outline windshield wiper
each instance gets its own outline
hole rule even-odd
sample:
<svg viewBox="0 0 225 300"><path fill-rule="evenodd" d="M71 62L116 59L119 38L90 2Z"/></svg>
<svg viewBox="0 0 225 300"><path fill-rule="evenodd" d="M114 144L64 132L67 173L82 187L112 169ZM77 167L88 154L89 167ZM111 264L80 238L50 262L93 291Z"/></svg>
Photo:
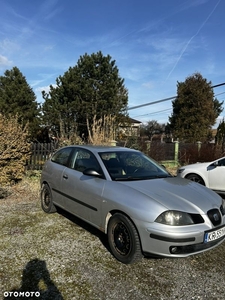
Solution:
<svg viewBox="0 0 225 300"><path fill-rule="evenodd" d="M163 175L156 175L155 178L162 178L173 177L173 176L169 174L165 174Z"/></svg>
<svg viewBox="0 0 225 300"><path fill-rule="evenodd" d="M119 177L113 178L113 180L118 181L126 181L139 180L143 180L143 178L141 177L135 177L129 176L127 177Z"/></svg>
<svg viewBox="0 0 225 300"><path fill-rule="evenodd" d="M147 180L154 179L163 178L172 177L171 175L167 174L163 175L155 175L151 176L135 177L131 176L125 177L119 177L113 178L113 180L118 181L125 181L140 180Z"/></svg>

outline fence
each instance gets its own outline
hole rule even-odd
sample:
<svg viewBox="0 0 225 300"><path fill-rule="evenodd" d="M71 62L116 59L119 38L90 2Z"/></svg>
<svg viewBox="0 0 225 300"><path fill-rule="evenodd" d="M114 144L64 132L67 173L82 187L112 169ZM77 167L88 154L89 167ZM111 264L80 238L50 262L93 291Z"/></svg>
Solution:
<svg viewBox="0 0 225 300"><path fill-rule="evenodd" d="M50 157L52 153L54 153L57 148L57 147L55 144L51 143L32 143L31 146L31 154L30 158L27 162L26 169L29 170L41 170L46 160Z"/></svg>
<svg viewBox="0 0 225 300"><path fill-rule="evenodd" d="M159 141L155 142L146 142L139 144L139 149L144 152L157 161L162 163L165 165L171 165L175 166L188 164L198 162L203 162L212 161L221 157L225 155L224 154L221 147L217 145L213 144L203 144L199 143L191 144L177 143L179 142L169 143L164 143ZM53 143L33 143L31 146L31 151L32 153L27 163L27 170L41 170L45 161L49 158L51 154L55 152L58 147Z"/></svg>
<svg viewBox="0 0 225 300"><path fill-rule="evenodd" d="M223 150L221 146L219 145L207 143L203 144L199 142L190 144L188 143L178 143L180 142L168 143L152 142L147 144L145 152L150 156L156 160L166 165L174 165L172 166L184 165L199 162L207 162L212 161L224 156Z"/></svg>

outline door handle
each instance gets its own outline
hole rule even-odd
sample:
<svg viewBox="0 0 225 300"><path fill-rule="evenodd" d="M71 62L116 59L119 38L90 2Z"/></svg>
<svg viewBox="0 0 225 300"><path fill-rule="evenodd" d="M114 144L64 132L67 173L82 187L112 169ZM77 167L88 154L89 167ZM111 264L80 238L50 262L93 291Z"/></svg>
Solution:
<svg viewBox="0 0 225 300"><path fill-rule="evenodd" d="M64 179L68 179L68 175L66 174L64 174L63 177Z"/></svg>

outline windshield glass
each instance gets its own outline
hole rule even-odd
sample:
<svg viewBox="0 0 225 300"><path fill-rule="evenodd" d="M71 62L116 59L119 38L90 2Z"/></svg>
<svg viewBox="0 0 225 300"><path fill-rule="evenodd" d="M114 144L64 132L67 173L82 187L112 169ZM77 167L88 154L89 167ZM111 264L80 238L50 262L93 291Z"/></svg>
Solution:
<svg viewBox="0 0 225 300"><path fill-rule="evenodd" d="M116 151L114 152L109 152L99 153L102 160L112 179L113 180L140 180L160 178L170 177L171 175L166 171L164 167L159 165L158 163L146 156L141 152L121 151Z"/></svg>

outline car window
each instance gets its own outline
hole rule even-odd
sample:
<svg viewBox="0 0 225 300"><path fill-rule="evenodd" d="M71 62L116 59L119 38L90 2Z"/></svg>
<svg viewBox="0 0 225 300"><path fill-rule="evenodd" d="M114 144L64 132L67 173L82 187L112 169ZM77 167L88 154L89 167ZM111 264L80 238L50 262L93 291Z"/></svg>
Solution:
<svg viewBox="0 0 225 300"><path fill-rule="evenodd" d="M222 158L224 159L221 159L218 161L218 165L221 166L225 166L225 158Z"/></svg>
<svg viewBox="0 0 225 300"><path fill-rule="evenodd" d="M103 173L99 164L97 160L93 154L89 151L84 149L77 149L73 154L72 158L71 159L71 163L70 167L76 170L77 171L82 172L86 169L90 168L95 170L96 171L101 174Z"/></svg>
<svg viewBox="0 0 225 300"><path fill-rule="evenodd" d="M111 152L99 153L100 156L110 175L113 180L137 180L157 178L166 177L171 176L166 170L153 160L139 152L133 152L129 151L125 152L117 151L119 152Z"/></svg>
<svg viewBox="0 0 225 300"><path fill-rule="evenodd" d="M125 156L123 160L126 166L128 167L139 168L143 168L147 170L154 170L156 171L157 169L155 165L146 160L145 156L143 156L135 154L130 154L132 155ZM122 156L121 158L123 158Z"/></svg>
<svg viewBox="0 0 225 300"><path fill-rule="evenodd" d="M69 157L73 149L72 147L66 147L68 148L64 148L58 151L52 156L51 161L52 161L59 164L66 166L68 162Z"/></svg>

